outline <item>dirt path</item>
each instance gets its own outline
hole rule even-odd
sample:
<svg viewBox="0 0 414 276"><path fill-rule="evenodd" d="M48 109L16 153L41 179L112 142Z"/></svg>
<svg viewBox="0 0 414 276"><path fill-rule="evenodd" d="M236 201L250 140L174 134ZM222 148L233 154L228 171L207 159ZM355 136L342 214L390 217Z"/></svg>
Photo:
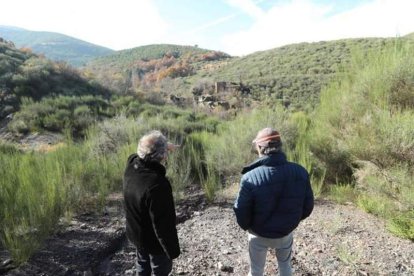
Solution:
<svg viewBox="0 0 414 276"><path fill-rule="evenodd" d="M376 218L359 210L353 206L345 206L319 200L316 204L313 214L296 229L295 236L293 267L296 275L414 275L414 243L394 237L386 231L384 223ZM134 275L135 250L124 238L122 207L117 196L103 214L99 216L86 214L73 220L67 228L48 240L44 248L34 255L30 261L19 268L9 271L5 275ZM246 233L236 225L230 202L223 202L213 205L206 204L202 197L197 195L177 205L179 225L177 226L183 254L174 262L174 275L247 275L248 269L247 240ZM274 254L269 252L266 267L266 275L275 275L277 268Z"/></svg>

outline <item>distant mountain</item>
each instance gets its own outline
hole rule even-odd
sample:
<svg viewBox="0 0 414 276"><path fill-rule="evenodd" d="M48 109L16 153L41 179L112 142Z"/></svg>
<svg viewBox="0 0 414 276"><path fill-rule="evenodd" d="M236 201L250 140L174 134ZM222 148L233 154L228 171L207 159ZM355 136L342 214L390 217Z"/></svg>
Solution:
<svg viewBox="0 0 414 276"><path fill-rule="evenodd" d="M13 42L17 48L30 48L34 53L43 54L48 58L57 61L64 61L74 66L81 66L95 58L113 53L114 51L110 49L77 39L72 37L57 33L49 32L32 31L10 26L0 26L0 37Z"/></svg>
<svg viewBox="0 0 414 276"><path fill-rule="evenodd" d="M410 33L404 36L404 38L414 39L414 32Z"/></svg>

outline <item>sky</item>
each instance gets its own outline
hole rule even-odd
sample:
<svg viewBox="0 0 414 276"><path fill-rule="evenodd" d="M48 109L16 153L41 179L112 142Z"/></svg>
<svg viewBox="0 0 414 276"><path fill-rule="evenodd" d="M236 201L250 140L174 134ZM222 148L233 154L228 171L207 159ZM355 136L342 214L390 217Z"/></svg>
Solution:
<svg viewBox="0 0 414 276"><path fill-rule="evenodd" d="M197 46L201 48L222 51L232 55L241 56L257 51L270 49L293 43L364 37L393 37L405 35L414 31L414 0L248 0L69 0L0 0L0 25L20 27L28 30L57 32L116 50L126 49L151 44L165 43Z"/></svg>

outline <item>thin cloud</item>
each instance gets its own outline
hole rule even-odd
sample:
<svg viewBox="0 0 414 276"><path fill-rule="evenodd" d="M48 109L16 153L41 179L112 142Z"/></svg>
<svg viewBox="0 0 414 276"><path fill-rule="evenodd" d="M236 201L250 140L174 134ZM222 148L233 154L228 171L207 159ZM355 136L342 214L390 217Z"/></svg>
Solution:
<svg viewBox="0 0 414 276"><path fill-rule="evenodd" d="M263 10L258 6L256 5L259 3L264 1L260 1L242 0L226 0L226 3L241 10L245 13L252 17L257 19L263 16L264 14Z"/></svg>
<svg viewBox="0 0 414 276"><path fill-rule="evenodd" d="M260 18L248 29L228 35L222 39L223 51L236 55L244 55L255 51L268 49L287 44L307 41L308 42L357 37L372 37L376 36L387 37L405 34L414 31L414 18L411 13L414 9L414 1L406 0L376 0L356 7L348 11L332 14L332 6L316 4L311 1L300 0L274 6Z"/></svg>
<svg viewBox="0 0 414 276"><path fill-rule="evenodd" d="M233 13L214 20L206 23L193 29L186 33L186 35L192 35L199 32L207 30L211 28L222 24L238 16L243 12L248 14L255 18L260 17L264 15L263 11L256 5L263 2L267 0L256 1L244 0L226 0L225 2L232 6L237 8L241 10L241 12Z"/></svg>
<svg viewBox="0 0 414 276"><path fill-rule="evenodd" d="M193 35L193 34L201 32L216 26L224 23L232 19L238 15L236 14L231 14L214 20L197 27L193 29L186 33L186 35Z"/></svg>

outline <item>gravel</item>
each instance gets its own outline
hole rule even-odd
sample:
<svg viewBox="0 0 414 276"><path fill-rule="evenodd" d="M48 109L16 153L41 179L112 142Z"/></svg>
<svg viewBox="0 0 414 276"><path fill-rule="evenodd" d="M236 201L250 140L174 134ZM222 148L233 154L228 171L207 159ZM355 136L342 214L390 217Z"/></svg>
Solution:
<svg viewBox="0 0 414 276"><path fill-rule="evenodd" d="M325 201L318 201L311 216L300 224L294 233L293 264L294 275L414 275L414 243L391 235L386 229L384 222L377 218L360 210L353 205L340 205ZM10 270L6 275L135 275L135 248L126 241L122 228L124 218L120 203L104 216L96 219L96 214L86 219L85 216L76 218L66 230L52 237L46 242L45 247L34 255L29 262L17 269ZM174 261L174 275L247 275L249 268L247 245L247 233L237 226L233 212L231 202L221 202L208 205L202 196L196 196L177 204L178 222L177 226L182 252L179 258ZM265 275L276 275L277 265L274 253L269 251L266 262ZM51 266L57 269L54 274L50 271ZM30 271L36 267L35 273ZM2 259L0 263L8 260Z"/></svg>

